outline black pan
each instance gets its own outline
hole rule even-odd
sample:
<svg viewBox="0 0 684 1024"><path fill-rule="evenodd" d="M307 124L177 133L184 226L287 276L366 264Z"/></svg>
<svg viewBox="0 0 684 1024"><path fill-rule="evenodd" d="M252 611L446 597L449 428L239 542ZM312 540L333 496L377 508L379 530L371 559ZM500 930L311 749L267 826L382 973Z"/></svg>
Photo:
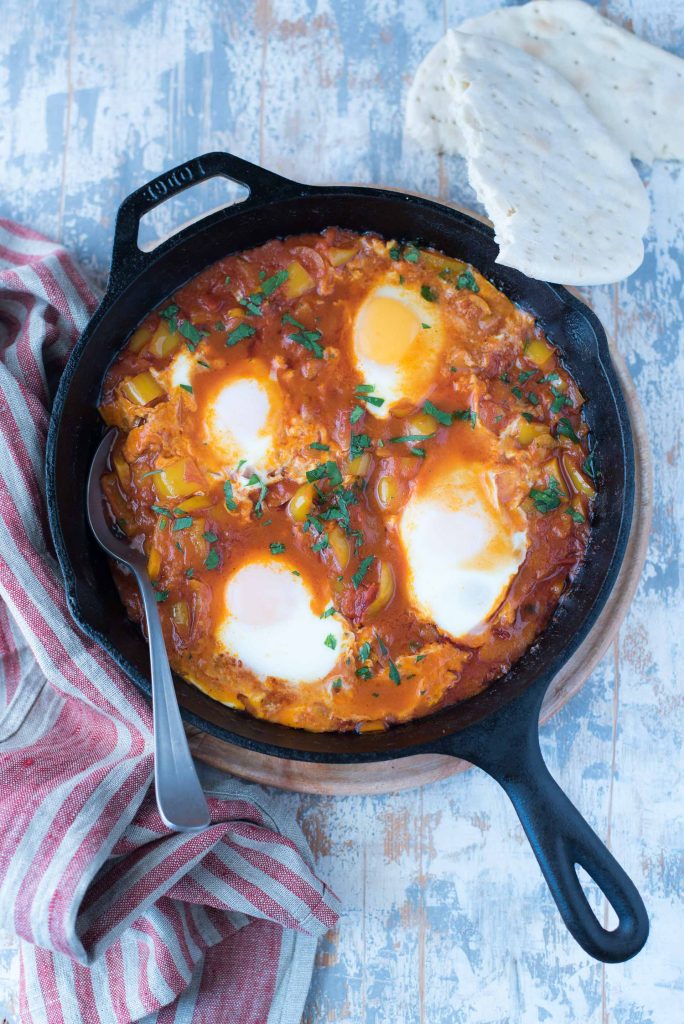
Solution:
<svg viewBox="0 0 684 1024"><path fill-rule="evenodd" d="M106 294L71 355L56 396L47 447L47 491L50 522L71 613L84 632L98 642L147 695L150 690L147 647L139 628L127 618L114 586L107 561L88 531L85 513L85 489L89 463L104 429L96 409L102 378L125 338L149 311L201 270L225 255L262 244L273 237L321 230L330 225L424 243L472 263L512 300L536 316L587 397L586 413L601 481L587 555L574 584L563 597L547 629L510 671L482 694L433 715L383 732L315 734L257 720L218 704L177 677L177 691L184 716L190 723L227 741L272 755L315 762L360 762L387 759L432 751L465 758L489 773L507 792L518 814L565 923L580 945L595 958L608 962L626 961L641 949L649 933L645 906L631 881L551 777L541 756L538 735L539 706L552 679L588 634L615 583L627 544L634 503L634 455L629 417L610 359L605 332L594 314L563 287L530 279L495 263L498 250L490 228L460 212L420 197L374 188L301 185L228 154L210 153L164 174L133 193L123 203L117 216L110 277ZM137 247L140 217L178 191L218 174L249 187L248 199L191 224L147 254ZM590 874L615 909L620 924L611 932L603 928L593 913L578 880L576 864Z"/></svg>

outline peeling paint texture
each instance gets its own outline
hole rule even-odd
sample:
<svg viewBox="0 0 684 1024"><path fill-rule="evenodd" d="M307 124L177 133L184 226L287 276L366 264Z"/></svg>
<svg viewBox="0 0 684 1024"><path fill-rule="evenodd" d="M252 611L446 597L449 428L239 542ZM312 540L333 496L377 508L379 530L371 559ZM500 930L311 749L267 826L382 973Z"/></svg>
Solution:
<svg viewBox="0 0 684 1024"><path fill-rule="evenodd" d="M682 553L684 490L681 449L684 418L684 169L676 163L639 167L651 199L652 215L643 267L621 284L585 290L586 294L625 355L648 419L655 466L655 515L647 562L636 599L613 647L580 693L542 731L542 747L551 770L640 887L651 915L652 933L644 952L626 965L603 966L588 959L565 931L514 813L497 786L477 770L423 789L378 798L281 795L309 835L319 867L346 907L339 929L322 944L305 1018L306 1024L677 1024L684 1019L684 831ZM10 216L66 243L100 286L106 279L115 210L126 194L159 172L204 151L224 148L302 181L381 183L475 204L462 161L428 156L402 138L403 107L412 70L448 26L497 6L496 0L123 0L72 0L65 2L3 0L0 40L0 216ZM684 0L607 0L599 8L650 41L684 56ZM145 226L145 239L165 234L184 219L235 194L221 181L157 210ZM17 960L13 938L0 933L0 1017L17 1024ZM609 922L609 910L594 892L594 907Z"/></svg>

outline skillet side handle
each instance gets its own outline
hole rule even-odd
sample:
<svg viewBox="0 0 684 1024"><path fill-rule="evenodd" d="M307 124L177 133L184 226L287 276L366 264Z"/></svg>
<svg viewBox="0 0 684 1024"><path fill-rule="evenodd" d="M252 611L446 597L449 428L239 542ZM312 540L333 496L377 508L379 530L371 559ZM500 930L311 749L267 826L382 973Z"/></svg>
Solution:
<svg viewBox="0 0 684 1024"><path fill-rule="evenodd" d="M250 194L241 202L248 206L269 198L285 194L297 194L305 187L232 154L221 152L209 152L165 172L128 195L119 208L116 220L108 290L118 289L154 257L154 253L141 251L137 244L140 220L146 213L175 195L203 181L219 176L225 177L248 188Z"/></svg>
<svg viewBox="0 0 684 1024"><path fill-rule="evenodd" d="M539 741L538 717L541 698L528 695L495 713L492 717L442 742L442 750L466 758L488 773L501 785L513 804L565 924L579 945L595 959L608 963L623 962L635 956L645 944L649 931L648 916L642 899L629 877L552 777L542 757ZM606 930L594 914L577 876L575 865L579 865L593 878L619 917L615 930Z"/></svg>

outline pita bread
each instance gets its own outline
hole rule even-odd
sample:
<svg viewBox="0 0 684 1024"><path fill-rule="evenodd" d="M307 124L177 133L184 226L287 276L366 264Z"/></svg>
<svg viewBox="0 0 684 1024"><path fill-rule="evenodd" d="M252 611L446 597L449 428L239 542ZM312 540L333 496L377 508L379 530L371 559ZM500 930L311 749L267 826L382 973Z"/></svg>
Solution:
<svg viewBox="0 0 684 1024"><path fill-rule="evenodd" d="M463 154L464 140L456 118L453 114L453 105L447 90L446 80L449 55L449 39L447 34L440 39L419 65L408 94L405 119L407 133L420 145L435 152L456 155Z"/></svg>
<svg viewBox="0 0 684 1024"><path fill-rule="evenodd" d="M456 118L464 140L469 179L494 224L500 249L498 261L534 277L576 285L605 283L620 280L635 270L643 259L642 237L648 225L649 206L645 190L627 152L617 144L588 108L581 96L560 74L523 51L492 39L452 31L447 33L445 83L452 116Z"/></svg>
<svg viewBox="0 0 684 1024"><path fill-rule="evenodd" d="M594 8L580 0L536 0L521 6L505 7L461 23L459 31L490 37L516 47L551 66L575 86L596 116L632 155L650 164L655 158L684 160L684 60L650 44L598 14Z"/></svg>

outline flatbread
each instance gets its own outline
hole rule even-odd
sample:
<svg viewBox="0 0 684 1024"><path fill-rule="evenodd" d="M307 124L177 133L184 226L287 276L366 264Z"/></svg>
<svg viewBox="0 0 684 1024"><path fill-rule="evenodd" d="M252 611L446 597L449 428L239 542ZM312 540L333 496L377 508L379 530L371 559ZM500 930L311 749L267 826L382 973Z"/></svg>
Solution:
<svg viewBox="0 0 684 1024"><path fill-rule="evenodd" d="M437 153L462 154L464 149L464 140L453 107L452 99L448 93L446 81L450 47L448 33L436 43L418 67L407 97L405 123L407 134L420 145Z"/></svg>
<svg viewBox="0 0 684 1024"><path fill-rule="evenodd" d="M493 222L500 250L498 261L534 277L574 285L611 283L630 275L643 260L643 238L650 213L645 190L627 152L607 132L572 85L552 68L517 48L484 37L451 31L447 33L445 82L451 109L463 135L469 179Z"/></svg>
<svg viewBox="0 0 684 1024"><path fill-rule="evenodd" d="M458 31L488 36L523 50L553 67L576 87L596 116L635 157L650 164L655 158L684 160L684 60L648 43L603 17L592 7L581 0L535 0L522 6L505 7L463 22Z"/></svg>

